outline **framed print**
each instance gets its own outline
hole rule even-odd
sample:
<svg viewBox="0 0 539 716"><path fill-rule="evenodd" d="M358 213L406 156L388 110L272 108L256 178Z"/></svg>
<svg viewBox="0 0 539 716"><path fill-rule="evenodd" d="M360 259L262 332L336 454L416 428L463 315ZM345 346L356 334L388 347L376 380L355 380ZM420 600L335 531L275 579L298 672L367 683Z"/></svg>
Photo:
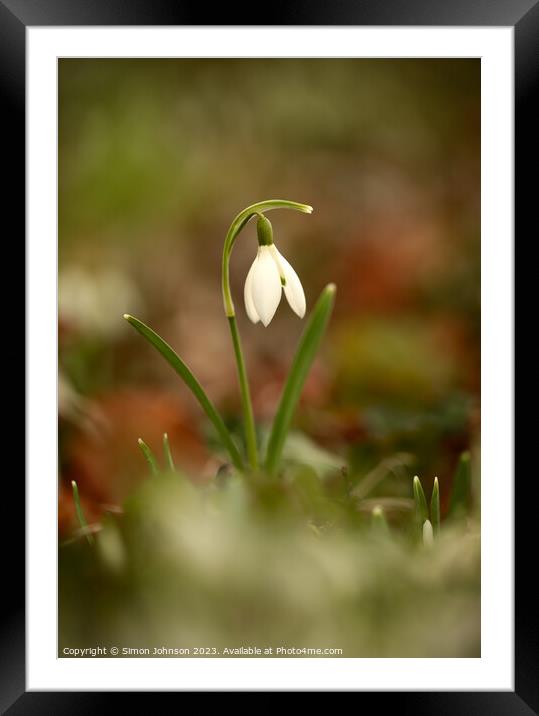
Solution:
<svg viewBox="0 0 539 716"><path fill-rule="evenodd" d="M390 3L294 11L260 21L198 24L200 12L185 4L45 4L2 0L0 66L10 147L6 210L14 218L9 246L22 245L24 205L26 244L26 481L9 479L9 505L25 505L25 534L16 508L7 534L14 562L2 634L2 709L95 713L107 692L245 691L353 691L425 713L530 713L538 710L529 585L531 502L516 483L514 439L514 228L524 230L533 202L521 175L537 161L532 104L536 87L539 4L497 2L487 9Z"/></svg>

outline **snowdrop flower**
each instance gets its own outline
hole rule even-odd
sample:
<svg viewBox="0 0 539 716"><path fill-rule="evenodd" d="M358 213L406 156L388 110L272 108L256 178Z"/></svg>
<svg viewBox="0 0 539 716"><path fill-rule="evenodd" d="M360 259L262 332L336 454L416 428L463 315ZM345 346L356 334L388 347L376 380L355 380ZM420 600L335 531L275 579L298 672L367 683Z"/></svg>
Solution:
<svg viewBox="0 0 539 716"><path fill-rule="evenodd" d="M288 302L293 311L301 318L305 315L306 307L306 300L302 285L295 271L289 263L276 248L273 242L271 222L263 215L259 215L257 222L258 241L259 245L257 255L249 271L245 282L244 297L247 315L252 322L256 324L260 321L267 327L271 321L280 302L283 289Z"/></svg>

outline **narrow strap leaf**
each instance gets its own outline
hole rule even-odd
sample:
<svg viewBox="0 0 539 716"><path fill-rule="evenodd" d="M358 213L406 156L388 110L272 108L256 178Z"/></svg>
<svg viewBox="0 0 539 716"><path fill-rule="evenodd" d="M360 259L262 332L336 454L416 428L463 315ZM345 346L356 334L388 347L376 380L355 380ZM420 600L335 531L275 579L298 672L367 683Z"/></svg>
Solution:
<svg viewBox="0 0 539 716"><path fill-rule="evenodd" d="M417 519L421 525L429 518L429 515L427 503L423 489L419 477L415 476L413 480L413 489L416 512Z"/></svg>
<svg viewBox="0 0 539 716"><path fill-rule="evenodd" d="M274 420L267 447L265 466L269 474L275 474L279 465L287 433L306 378L317 351L328 322L334 303L336 288L334 284L329 284L322 292L311 314L302 336L289 373Z"/></svg>
<svg viewBox="0 0 539 716"><path fill-rule="evenodd" d="M466 451L460 455L459 461L453 479L452 489L449 503L448 516L453 517L459 517L466 513L469 507L471 496L471 468L470 453Z"/></svg>
<svg viewBox="0 0 539 716"><path fill-rule="evenodd" d="M89 544L94 544L94 538L92 534L88 531L89 529L88 524L81 506L80 498L77 483L74 481L72 481L73 499L74 499L75 509L79 523L82 529L86 534L87 539Z"/></svg>
<svg viewBox="0 0 539 716"><path fill-rule="evenodd" d="M159 475L160 470L156 459L153 453L147 444L140 438L138 440L138 444L142 452L150 467L152 474L155 476Z"/></svg>
<svg viewBox="0 0 539 716"><path fill-rule="evenodd" d="M440 526L440 498L438 478L435 476L431 499L430 510L433 530L435 535L439 534Z"/></svg>
<svg viewBox="0 0 539 716"><path fill-rule="evenodd" d="M169 441L167 432L163 434L163 448L167 465L167 466L171 471L175 471L175 467L172 455Z"/></svg>
<svg viewBox="0 0 539 716"><path fill-rule="evenodd" d="M238 449L234 443L219 413L191 371L170 346L161 337L145 324L132 316L125 313L124 317L165 359L182 379L197 399L207 416L214 426L230 456L233 463L238 469L243 470L243 462Z"/></svg>

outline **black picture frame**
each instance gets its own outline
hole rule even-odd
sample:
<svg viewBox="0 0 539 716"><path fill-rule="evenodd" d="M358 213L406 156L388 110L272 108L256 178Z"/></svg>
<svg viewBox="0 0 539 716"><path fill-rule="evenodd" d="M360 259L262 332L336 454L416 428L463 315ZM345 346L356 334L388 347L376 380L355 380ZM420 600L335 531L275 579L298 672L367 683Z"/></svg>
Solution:
<svg viewBox="0 0 539 716"><path fill-rule="evenodd" d="M430 0L342 0L332 3L296 1L252 9L247 18L243 9L225 6L211 11L213 25L305 25L514 26L515 110L515 235L523 246L534 239L529 232L537 233L535 201L539 148L535 135L538 121L533 109L539 81L539 0L492 0L485 2ZM5 162L2 173L4 226L10 226L20 248L24 247L25 217L25 31L28 26L131 25L206 25L208 10L200 4L180 1L145 0L0 0L0 90ZM431 714L539 714L537 605L533 586L534 570L530 553L536 540L534 525L534 501L528 495L530 474L515 463L515 496L516 510L514 692L363 692L356 695L362 707L367 699L384 699L386 708L394 707L398 713ZM61 692L25 692L25 582L24 578L25 546L24 519L25 490L20 463L4 474L3 608L0 619L0 712L14 714L50 713L59 714L96 714L108 699L116 700L116 694ZM515 300L533 301L530 283L525 282L515 292ZM23 339L20 319L7 316L8 330ZM531 438L531 424L522 420L520 439ZM12 346L9 364L20 363L19 352ZM148 696L137 692L136 697L141 707ZM15 295L9 281L9 304L13 305ZM516 406L523 411L527 407L519 402ZM13 404L22 404L18 395ZM13 522L6 528L8 518Z"/></svg>

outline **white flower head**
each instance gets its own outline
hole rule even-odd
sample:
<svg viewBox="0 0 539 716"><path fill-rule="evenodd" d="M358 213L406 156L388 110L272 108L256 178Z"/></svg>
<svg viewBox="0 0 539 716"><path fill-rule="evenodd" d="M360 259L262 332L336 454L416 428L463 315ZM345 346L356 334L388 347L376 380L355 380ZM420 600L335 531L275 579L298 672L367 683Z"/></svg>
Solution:
<svg viewBox="0 0 539 716"><path fill-rule="evenodd" d="M306 300L302 285L295 271L289 263L273 244L271 224L265 216L260 215L257 222L257 229L259 245L257 255L248 273L245 283L244 296L247 315L254 324L260 321L267 327L271 321L280 302L283 289L288 302L293 311L301 318L305 315L306 307Z"/></svg>

